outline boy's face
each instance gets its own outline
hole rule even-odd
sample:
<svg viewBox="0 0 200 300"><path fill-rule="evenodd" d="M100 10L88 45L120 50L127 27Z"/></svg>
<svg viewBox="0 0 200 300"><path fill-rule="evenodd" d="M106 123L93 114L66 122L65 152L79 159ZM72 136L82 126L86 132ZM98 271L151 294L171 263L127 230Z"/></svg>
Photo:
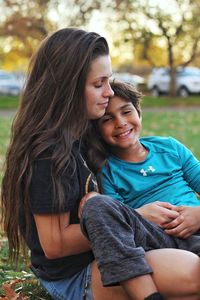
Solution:
<svg viewBox="0 0 200 300"><path fill-rule="evenodd" d="M137 145L141 130L141 120L139 116L137 111L132 103L122 99L122 98L115 96L110 99L110 100L104 116L100 118L98 122L98 126L100 133L102 137L106 143L114 148L114 152L120 154L118 151L130 150L133 147Z"/></svg>

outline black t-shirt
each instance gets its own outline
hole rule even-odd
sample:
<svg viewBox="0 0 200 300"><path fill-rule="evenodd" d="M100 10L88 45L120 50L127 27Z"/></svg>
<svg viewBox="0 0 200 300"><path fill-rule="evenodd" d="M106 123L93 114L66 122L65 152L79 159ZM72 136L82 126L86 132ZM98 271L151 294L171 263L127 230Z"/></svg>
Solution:
<svg viewBox="0 0 200 300"><path fill-rule="evenodd" d="M78 272L88 265L94 258L91 251L79 254L56 259L49 259L45 256L39 241L36 225L34 219L33 214L49 214L70 211L70 223L75 224L79 223L77 211L80 200L87 192L93 191L97 191L97 186L95 177L87 167L87 166L81 155L77 151L77 147L74 147L74 155L76 163L76 172L72 175L71 171L66 169L63 173L62 182L65 185L66 202L61 212L59 211L57 207L53 206L53 186L51 174L51 159L43 156L34 161L33 168L33 172L30 190L31 220L31 228L30 233L26 239L27 244L31 252L31 262L34 268L35 275L47 280L55 280L69 277ZM23 208L21 214L21 228L22 232L25 232L26 223L25 222ZM69 192L65 184L65 179L71 177L70 182L70 190Z"/></svg>

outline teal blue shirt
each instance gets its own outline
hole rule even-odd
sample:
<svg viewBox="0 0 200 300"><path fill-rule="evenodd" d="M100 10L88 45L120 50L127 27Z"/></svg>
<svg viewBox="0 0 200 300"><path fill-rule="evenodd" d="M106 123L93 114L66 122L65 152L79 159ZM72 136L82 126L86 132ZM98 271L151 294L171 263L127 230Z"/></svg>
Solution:
<svg viewBox="0 0 200 300"><path fill-rule="evenodd" d="M200 193L200 162L194 156L190 150L177 140L171 137L152 137L154 136L141 138L140 141L149 152L145 160L138 163L128 162L122 160L112 155L108 157L106 165L102 169L98 176L101 192L110 196L134 208L138 208L145 204L156 201L164 201L176 205L196 206L200 205L200 202L197 197L195 192Z"/></svg>

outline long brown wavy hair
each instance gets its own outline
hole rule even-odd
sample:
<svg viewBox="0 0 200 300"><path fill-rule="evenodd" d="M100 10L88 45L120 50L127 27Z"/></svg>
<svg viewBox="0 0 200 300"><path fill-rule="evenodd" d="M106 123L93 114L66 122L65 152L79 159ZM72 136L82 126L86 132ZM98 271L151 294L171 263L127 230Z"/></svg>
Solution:
<svg viewBox="0 0 200 300"><path fill-rule="evenodd" d="M52 175L54 186L54 197L61 208L64 201L64 194L63 187L61 183L61 171L69 166L75 171L75 165L72 150L73 142L83 134L86 130L88 123L86 112L86 103L84 95L86 79L91 63L95 59L100 56L109 55L109 48L105 39L96 33L92 32L87 32L81 29L75 28L65 28L54 33L44 40L36 53L31 60L27 77L27 82L21 100L19 108L12 125L10 145L7 152L5 166L5 171L2 183L1 204L1 220L8 238L9 246L9 254L12 262L17 262L20 251L26 248L23 236L20 230L19 223L20 205L24 206L27 229L30 225L29 188L32 176L32 163L40 154L46 150L51 149L52 171Z"/></svg>
<svg viewBox="0 0 200 300"><path fill-rule="evenodd" d="M87 161L88 165L93 172L97 174L105 163L110 151L109 146L105 143L100 134L98 128L98 120L92 120L84 136L85 143L87 147ZM114 96L120 97L124 100L133 104L137 111L139 116L141 116L141 109L140 105L142 97L142 93L137 90L134 86L128 83L123 82L114 79L110 83L111 87L114 92Z"/></svg>

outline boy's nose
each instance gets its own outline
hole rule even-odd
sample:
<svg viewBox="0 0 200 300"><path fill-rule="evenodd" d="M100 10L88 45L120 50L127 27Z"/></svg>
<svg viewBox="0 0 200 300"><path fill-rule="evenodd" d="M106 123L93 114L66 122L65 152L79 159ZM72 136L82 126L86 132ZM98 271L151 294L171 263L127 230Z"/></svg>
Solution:
<svg viewBox="0 0 200 300"><path fill-rule="evenodd" d="M115 128L118 128L126 126L127 124L126 120L125 120L122 118L118 118L117 120L116 118L115 124Z"/></svg>

